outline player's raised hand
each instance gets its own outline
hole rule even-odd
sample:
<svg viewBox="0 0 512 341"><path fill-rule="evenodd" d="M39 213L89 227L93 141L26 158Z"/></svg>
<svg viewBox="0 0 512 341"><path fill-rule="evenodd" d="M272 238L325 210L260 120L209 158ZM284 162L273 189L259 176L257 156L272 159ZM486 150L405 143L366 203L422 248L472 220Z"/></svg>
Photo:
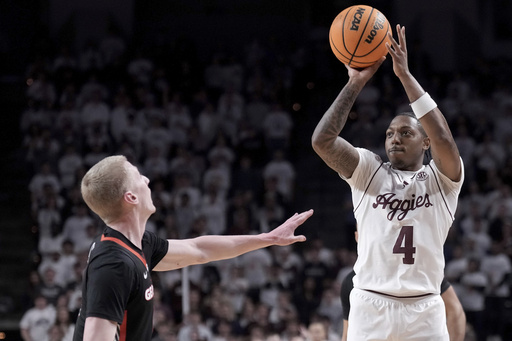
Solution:
<svg viewBox="0 0 512 341"><path fill-rule="evenodd" d="M355 68L351 67L346 64L344 64L348 71L348 74L351 80L361 82L364 86L373 76L385 60L387 57L383 56L374 64L368 67L360 69L361 68Z"/></svg>
<svg viewBox="0 0 512 341"><path fill-rule="evenodd" d="M313 215L314 211L311 209L300 214L296 213L282 224L273 230L268 233L268 237L272 239L272 244L282 246L288 245L292 244L296 242L302 242L306 241L306 237L303 235L295 235L296 228L303 224L307 219Z"/></svg>
<svg viewBox="0 0 512 341"><path fill-rule="evenodd" d="M388 36L391 42L390 46L387 42L386 44L389 53L392 57L393 61L393 69L397 77L400 78L409 74L407 48L405 32L405 26L401 26L398 23L396 27L398 38L398 43L389 31Z"/></svg>

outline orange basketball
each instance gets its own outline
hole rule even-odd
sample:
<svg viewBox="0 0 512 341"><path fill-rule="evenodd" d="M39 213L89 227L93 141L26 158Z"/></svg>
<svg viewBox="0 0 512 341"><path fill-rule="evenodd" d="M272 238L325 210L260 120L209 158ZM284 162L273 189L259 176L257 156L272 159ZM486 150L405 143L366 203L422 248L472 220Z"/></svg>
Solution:
<svg viewBox="0 0 512 341"><path fill-rule="evenodd" d="M336 57L342 62L347 65L356 68L364 68L370 66L379 60L380 58L388 53L385 43L387 42L391 43L386 33L391 31L390 25L386 17L378 10L370 6L364 5L356 5L347 8L338 14L330 27L329 38L331 48Z"/></svg>

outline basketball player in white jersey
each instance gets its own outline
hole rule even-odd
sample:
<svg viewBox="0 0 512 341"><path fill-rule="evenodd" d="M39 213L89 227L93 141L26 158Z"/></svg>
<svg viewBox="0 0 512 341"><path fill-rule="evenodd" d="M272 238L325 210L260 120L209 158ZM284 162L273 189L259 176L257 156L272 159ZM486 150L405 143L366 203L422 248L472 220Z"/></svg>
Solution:
<svg viewBox="0 0 512 341"><path fill-rule="evenodd" d="M357 96L385 59L368 68L358 70L348 67L349 80L316 127L312 137L313 148L326 164L338 173L351 187L354 212L358 228L358 258L355 264L354 288L350 294L350 305L348 340L449 340L446 324L445 308L440 293L444 267L443 245L453 221L459 194L464 178L462 161L446 120L435 103L411 74L408 67L405 28L397 25L398 42L389 34L392 44L387 46L393 61L393 70L403 85L413 111L410 115L399 115L392 120L385 134L385 148L389 162L384 162L371 151L353 146L339 135L343 128ZM427 165L423 164L424 154L430 148L432 159Z"/></svg>

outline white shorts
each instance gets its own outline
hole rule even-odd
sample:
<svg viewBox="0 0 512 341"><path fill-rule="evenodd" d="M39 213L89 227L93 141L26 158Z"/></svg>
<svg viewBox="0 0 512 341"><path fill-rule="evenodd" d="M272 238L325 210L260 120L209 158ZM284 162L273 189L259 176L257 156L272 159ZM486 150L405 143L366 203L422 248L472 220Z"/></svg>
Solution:
<svg viewBox="0 0 512 341"><path fill-rule="evenodd" d="M350 294L350 307L348 334L347 341L362 341L377 340L402 341L406 340L423 341L449 341L449 336L446 324L446 316L444 303L440 295L430 295L418 298L396 298L354 288Z"/></svg>

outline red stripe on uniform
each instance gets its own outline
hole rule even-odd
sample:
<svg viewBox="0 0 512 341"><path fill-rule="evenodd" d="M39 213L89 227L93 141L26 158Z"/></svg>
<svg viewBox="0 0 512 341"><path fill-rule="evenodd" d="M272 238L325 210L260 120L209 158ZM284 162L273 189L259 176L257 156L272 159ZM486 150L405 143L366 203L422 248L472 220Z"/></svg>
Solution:
<svg viewBox="0 0 512 341"><path fill-rule="evenodd" d="M118 238L110 237L105 237L105 235L102 235L101 237L101 241L110 241L114 242L130 251L131 252L140 259L146 268L147 268L147 264L145 259L138 253L131 248L125 243L119 239Z"/></svg>
<svg viewBox="0 0 512 341"><path fill-rule="evenodd" d="M127 331L127 316L128 312L126 311L125 311L123 321L120 327L120 330L119 341L126 341Z"/></svg>

